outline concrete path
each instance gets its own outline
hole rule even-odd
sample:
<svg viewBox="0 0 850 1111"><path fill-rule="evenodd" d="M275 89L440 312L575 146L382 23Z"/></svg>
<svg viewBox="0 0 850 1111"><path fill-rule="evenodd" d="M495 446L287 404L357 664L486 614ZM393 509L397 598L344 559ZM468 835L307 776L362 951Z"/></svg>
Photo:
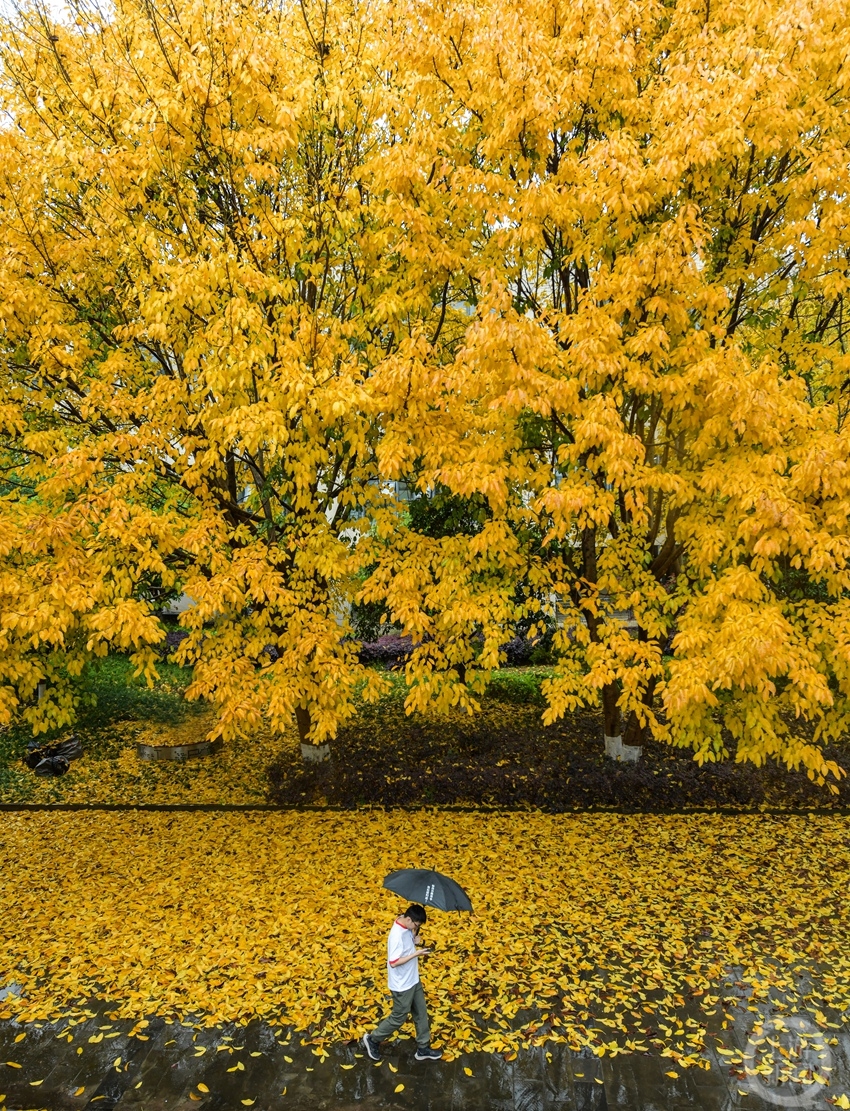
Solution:
<svg viewBox="0 0 850 1111"><path fill-rule="evenodd" d="M843 1031L829 1052L830 1088L813 1087L792 1094L730 1071L722 1056L712 1052L710 1070L678 1068L665 1058L633 1055L610 1058L582 1057L559 1046L533 1048L509 1063L497 1055L473 1054L452 1062L415 1062L413 1039L402 1038L388 1044L380 1066L369 1062L359 1045L330 1047L327 1057L263 1023L207 1029L153 1018L146 1026L110 1019L107 1004L83 1007L71 1021L18 1025L12 1021L0 1021L0 1090L2 1111L114 1111L170 1111L203 1108L207 1111L323 1111L375 1111L380 1108L425 1111L683 1111L687 1108L708 1111L761 1111L782 1106L827 1110L826 1099L850 1090L850 1037ZM728 1046L746 1044L746 1029L729 1030Z"/></svg>

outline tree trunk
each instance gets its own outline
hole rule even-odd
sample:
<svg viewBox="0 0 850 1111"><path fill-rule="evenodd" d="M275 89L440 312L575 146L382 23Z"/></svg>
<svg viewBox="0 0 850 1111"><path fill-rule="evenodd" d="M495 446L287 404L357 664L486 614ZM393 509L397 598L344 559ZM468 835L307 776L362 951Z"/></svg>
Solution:
<svg viewBox="0 0 850 1111"><path fill-rule="evenodd" d="M616 683L605 684L602 690L605 754L611 758L618 761L636 762L641 757L641 748L631 744L624 744L621 713L617 704L619 694L619 690Z"/></svg>
<svg viewBox="0 0 850 1111"><path fill-rule="evenodd" d="M602 696L604 731L606 737L620 737L622 728L620 711L618 705L619 691L616 683L605 684L602 690Z"/></svg>
<svg viewBox="0 0 850 1111"><path fill-rule="evenodd" d="M623 731L623 743L629 745L642 745L645 739L646 733L646 725L640 723L636 714L633 710L628 716L625 727Z"/></svg>
<svg viewBox="0 0 850 1111"><path fill-rule="evenodd" d="M325 761L330 758L330 744L315 745L308 740L312 724L309 708L301 706L295 708L295 714L301 745L301 755L305 763L316 763Z"/></svg>

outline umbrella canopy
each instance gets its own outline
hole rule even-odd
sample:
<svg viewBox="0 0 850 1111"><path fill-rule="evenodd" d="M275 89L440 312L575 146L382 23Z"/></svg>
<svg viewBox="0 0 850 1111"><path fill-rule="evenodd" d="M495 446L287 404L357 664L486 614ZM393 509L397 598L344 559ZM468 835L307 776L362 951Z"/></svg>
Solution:
<svg viewBox="0 0 850 1111"><path fill-rule="evenodd" d="M394 893L424 906L431 906L444 911L458 910L471 911L472 907L469 898L460 886L450 878L432 870L424 869L402 869L389 874L383 882L383 886Z"/></svg>

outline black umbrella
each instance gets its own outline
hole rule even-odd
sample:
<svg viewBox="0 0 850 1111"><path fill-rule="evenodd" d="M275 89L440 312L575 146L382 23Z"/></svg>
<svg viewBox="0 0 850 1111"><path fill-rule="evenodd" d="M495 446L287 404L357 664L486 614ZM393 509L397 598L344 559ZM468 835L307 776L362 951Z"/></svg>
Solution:
<svg viewBox="0 0 850 1111"><path fill-rule="evenodd" d="M444 911L458 910L472 911L470 900L461 887L453 880L435 871L426 869L402 869L389 874L383 882L383 886L394 893L424 906L431 906Z"/></svg>

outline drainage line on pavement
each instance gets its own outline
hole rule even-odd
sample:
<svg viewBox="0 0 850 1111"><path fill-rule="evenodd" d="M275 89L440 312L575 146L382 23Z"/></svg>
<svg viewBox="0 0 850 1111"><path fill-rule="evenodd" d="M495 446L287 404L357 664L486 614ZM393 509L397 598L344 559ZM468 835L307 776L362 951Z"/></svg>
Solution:
<svg viewBox="0 0 850 1111"><path fill-rule="evenodd" d="M731 817L760 815L785 817L830 816L850 816L850 806L795 808L781 808L769 807L753 809L726 807L695 807L684 809L667 809L639 810L611 807L594 807L557 811L525 807L408 805L404 807L348 807L337 805L291 805L188 803L184 804L134 803L0 803L0 812L18 813L54 811L65 812L136 812L271 813L319 813L354 814L412 812L465 814L479 813L512 815L519 814L565 817L587 814L674 816L683 817L691 815L714 814Z"/></svg>

